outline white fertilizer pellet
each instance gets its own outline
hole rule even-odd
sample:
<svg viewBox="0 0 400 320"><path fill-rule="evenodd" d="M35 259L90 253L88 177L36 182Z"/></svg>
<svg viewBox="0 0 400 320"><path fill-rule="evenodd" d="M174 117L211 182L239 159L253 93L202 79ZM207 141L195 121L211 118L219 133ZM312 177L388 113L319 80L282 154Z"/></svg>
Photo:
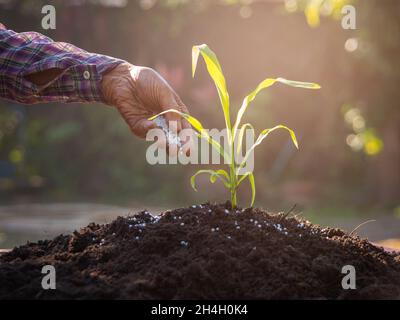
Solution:
<svg viewBox="0 0 400 320"><path fill-rule="evenodd" d="M180 149L182 146L182 142L179 136L176 134L170 131L168 127L167 122L164 116L159 116L153 120L156 124L156 125L162 129L165 135L167 143L170 145L177 145Z"/></svg>

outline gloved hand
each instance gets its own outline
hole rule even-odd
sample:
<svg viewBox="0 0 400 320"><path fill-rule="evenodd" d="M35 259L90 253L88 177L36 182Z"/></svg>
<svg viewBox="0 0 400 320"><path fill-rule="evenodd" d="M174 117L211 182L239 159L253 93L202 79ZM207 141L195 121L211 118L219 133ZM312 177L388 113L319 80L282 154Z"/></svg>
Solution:
<svg viewBox="0 0 400 320"><path fill-rule="evenodd" d="M131 129L133 133L139 137L144 138L148 130L156 127L156 124L152 121L146 119L167 109L176 109L182 112L188 113L188 110L174 90L170 86L157 72L152 69L147 67L135 66L124 62L103 76L102 83L102 91L106 103L116 107ZM190 125L178 115L174 113L166 113L165 117L167 121L177 121L176 130L178 134L182 128L190 128ZM175 132L174 126L170 129Z"/></svg>

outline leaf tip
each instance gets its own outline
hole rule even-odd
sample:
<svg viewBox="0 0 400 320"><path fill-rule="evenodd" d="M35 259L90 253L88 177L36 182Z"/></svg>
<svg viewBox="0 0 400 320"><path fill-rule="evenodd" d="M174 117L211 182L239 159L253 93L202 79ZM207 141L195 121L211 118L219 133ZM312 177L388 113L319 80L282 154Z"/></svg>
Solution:
<svg viewBox="0 0 400 320"><path fill-rule="evenodd" d="M294 135L294 139L292 139L295 146L298 151L299 149L299 147L298 142L296 137Z"/></svg>
<svg viewBox="0 0 400 320"><path fill-rule="evenodd" d="M194 78L196 70L198 59L200 51L199 45L194 45L192 48L192 77Z"/></svg>
<svg viewBox="0 0 400 320"><path fill-rule="evenodd" d="M312 84L314 85L313 88L314 89L321 89L322 88L320 84L316 83Z"/></svg>
<svg viewBox="0 0 400 320"><path fill-rule="evenodd" d="M193 190L196 192L198 191L195 184L196 174L192 175L192 176L190 180L190 183Z"/></svg>
<svg viewBox="0 0 400 320"><path fill-rule="evenodd" d="M191 183L192 190L193 189L196 193L198 191L194 183Z"/></svg>

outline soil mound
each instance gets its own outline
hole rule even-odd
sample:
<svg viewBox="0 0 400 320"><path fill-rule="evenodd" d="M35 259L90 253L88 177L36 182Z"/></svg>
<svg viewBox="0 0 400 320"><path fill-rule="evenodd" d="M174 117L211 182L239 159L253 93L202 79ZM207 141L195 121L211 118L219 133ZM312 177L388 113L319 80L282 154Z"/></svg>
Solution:
<svg viewBox="0 0 400 320"><path fill-rule="evenodd" d="M350 236L338 229L322 228L296 218L285 218L281 215L272 215L261 209L232 209L230 203L218 205L205 204L163 212L159 217L145 211L132 216L118 218L109 224L103 225L92 224L70 235L60 235L54 239L23 245L0 257L0 299L26 298L31 299L308 299L373 299L400 298L400 256L383 250L355 236ZM56 272L56 290L43 290L41 284L43 276L41 270L44 265L54 265ZM353 265L356 271L356 290L344 290L341 283L344 276L341 272L344 265Z"/></svg>

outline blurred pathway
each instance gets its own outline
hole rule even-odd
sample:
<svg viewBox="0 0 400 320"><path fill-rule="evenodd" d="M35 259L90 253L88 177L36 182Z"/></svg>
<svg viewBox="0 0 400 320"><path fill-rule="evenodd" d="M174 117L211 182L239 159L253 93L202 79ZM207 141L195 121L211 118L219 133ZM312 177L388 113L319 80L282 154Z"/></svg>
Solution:
<svg viewBox="0 0 400 320"><path fill-rule="evenodd" d="M16 245L24 244L28 241L34 241L52 238L62 233L66 234L70 233L87 225L92 222L101 224L110 222L119 216L125 216L131 213L135 213L144 209L127 208L97 204L79 203L59 203L55 204L29 204L5 206L0 206L0 248L11 248ZM163 211L150 208L145 208L154 214Z"/></svg>

